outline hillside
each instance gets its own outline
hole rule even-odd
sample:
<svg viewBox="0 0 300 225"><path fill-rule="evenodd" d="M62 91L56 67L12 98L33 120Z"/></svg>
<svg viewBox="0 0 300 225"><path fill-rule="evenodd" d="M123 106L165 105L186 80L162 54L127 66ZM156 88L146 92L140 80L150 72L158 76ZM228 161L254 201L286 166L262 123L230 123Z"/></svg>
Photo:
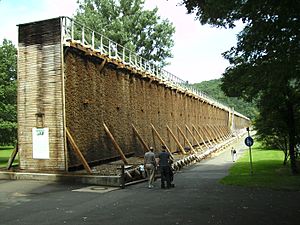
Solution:
<svg viewBox="0 0 300 225"><path fill-rule="evenodd" d="M200 83L196 83L192 84L192 85L205 93L211 97L212 97L223 104L235 109L235 111L236 111L248 117L252 120L254 119L256 114L257 114L257 110L254 103L248 103L240 99L233 97L227 97L221 89L220 84L221 86L221 80L219 79L215 79L208 81L204 81Z"/></svg>

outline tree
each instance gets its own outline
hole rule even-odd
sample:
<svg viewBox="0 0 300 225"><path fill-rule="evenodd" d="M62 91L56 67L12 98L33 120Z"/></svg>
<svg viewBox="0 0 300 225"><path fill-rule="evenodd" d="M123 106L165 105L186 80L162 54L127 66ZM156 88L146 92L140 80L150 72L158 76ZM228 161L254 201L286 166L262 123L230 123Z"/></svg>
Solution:
<svg viewBox="0 0 300 225"><path fill-rule="evenodd" d="M75 20L106 36L114 41L152 62L154 62L161 67L167 65L167 58L172 57L171 50L174 44L173 36L175 29L171 22L166 19L163 20L157 15L158 9L148 10L143 10L144 0L79 0L79 8L75 16Z"/></svg>
<svg viewBox="0 0 300 225"><path fill-rule="evenodd" d="M276 128L280 134L287 134L287 144L291 161L291 167L294 174L298 172L295 159L295 146L299 141L299 133L300 95L300 79L299 75L300 69L300 2L295 0L274 1L270 0L236 1L232 0L228 1L216 0L183 0L183 3L187 8L189 12L195 11L199 19L203 24L207 23L216 26L230 28L235 26L235 21L240 20L244 21L245 27L238 37L237 46L233 47L228 51L224 53L224 57L229 60L231 65L224 73L222 79L222 88L227 95L241 97L249 101L256 99L261 113L265 113L268 108L276 112L276 117L268 117L268 122L259 121L256 127L262 134L267 126L271 129ZM280 121L275 120L278 116ZM262 118L267 118L264 114Z"/></svg>
<svg viewBox="0 0 300 225"><path fill-rule="evenodd" d="M11 41L4 39L2 45L0 45L0 144L4 145L7 144L14 144L16 140L17 136L17 112L16 108L17 96L17 80L17 51L15 47Z"/></svg>
<svg viewBox="0 0 300 225"><path fill-rule="evenodd" d="M251 119L255 119L257 116L257 108L255 107L255 103L250 103L242 100L235 97L227 97L223 91L221 89L221 79L213 79L215 80L206 81L200 82L202 83L197 83L193 84L193 86L207 94L208 96L212 97L221 103L226 105L229 107L234 108L234 110L246 116Z"/></svg>

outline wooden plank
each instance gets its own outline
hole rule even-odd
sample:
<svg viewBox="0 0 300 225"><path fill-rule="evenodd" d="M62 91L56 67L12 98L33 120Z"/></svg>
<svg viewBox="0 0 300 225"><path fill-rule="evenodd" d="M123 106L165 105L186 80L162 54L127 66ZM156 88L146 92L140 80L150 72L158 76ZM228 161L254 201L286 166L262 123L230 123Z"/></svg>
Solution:
<svg viewBox="0 0 300 225"><path fill-rule="evenodd" d="M67 127L66 129L67 137L69 141L72 146L72 148L77 156L79 158L83 165L86 171L90 174L92 174L92 171L84 157L76 144L75 140L74 140L69 131Z"/></svg>
<svg viewBox="0 0 300 225"><path fill-rule="evenodd" d="M213 145L211 142L209 137L207 136L205 130L204 133L201 127L202 126L198 126L198 127L201 131L208 142L210 146L214 146Z"/></svg>
<svg viewBox="0 0 300 225"><path fill-rule="evenodd" d="M121 158L125 165L128 165L128 162L125 155L124 154L122 150L114 138L112 134L109 130L105 123L103 123L104 128L110 139L111 139L116 151L117 151L117 152L121 157Z"/></svg>
<svg viewBox="0 0 300 225"><path fill-rule="evenodd" d="M216 126L213 126L213 127L215 130L219 135L221 140L223 141L227 140L225 138L225 136L220 127Z"/></svg>
<svg viewBox="0 0 300 225"><path fill-rule="evenodd" d="M208 149L209 147L206 142L200 134L199 132L193 124L192 126L194 130L195 130L197 134L200 138L202 140L202 144L203 142L204 144Z"/></svg>
<svg viewBox="0 0 300 225"><path fill-rule="evenodd" d="M100 65L99 70L100 73L103 69L107 61L107 59L105 58Z"/></svg>
<svg viewBox="0 0 300 225"><path fill-rule="evenodd" d="M222 128L225 135L225 138L228 139L230 138L231 134L230 129L229 129L224 126L223 128Z"/></svg>
<svg viewBox="0 0 300 225"><path fill-rule="evenodd" d="M192 152L195 153L196 153L196 152L189 140L188 140L186 136L177 124L177 128L185 140L188 144L191 149Z"/></svg>
<svg viewBox="0 0 300 225"><path fill-rule="evenodd" d="M209 138L213 143L214 141L214 144L218 144L215 140L210 131L207 129L206 128L204 125L203 128L206 132Z"/></svg>
<svg viewBox="0 0 300 225"><path fill-rule="evenodd" d="M174 158L171 151L170 150L161 137L155 128L153 124L150 124L152 128L152 129L160 141L162 145L164 145L169 153L170 153L171 157Z"/></svg>
<svg viewBox="0 0 300 225"><path fill-rule="evenodd" d="M214 136L214 141L215 139L218 143L218 141L221 142L222 140L219 135L217 131L216 133L216 131L212 125L207 124L207 126L211 131L213 138Z"/></svg>
<svg viewBox="0 0 300 225"><path fill-rule="evenodd" d="M167 124L167 129L175 141L180 150L182 154L187 154L183 147L180 143L179 141L171 130Z"/></svg>
<svg viewBox="0 0 300 225"><path fill-rule="evenodd" d="M17 148L15 148L11 154L11 155L7 163L7 165L6 169L10 170L9 169L11 168L16 156L18 152L18 143L16 147Z"/></svg>
<svg viewBox="0 0 300 225"><path fill-rule="evenodd" d="M142 144L144 148L146 151L143 152L145 152L150 150L148 146L141 136L138 131L132 123L132 125L133 129L138 138Z"/></svg>
<svg viewBox="0 0 300 225"><path fill-rule="evenodd" d="M220 142L223 141L223 140L219 133L216 129L215 126L211 125L208 124L207 127L209 127L211 130L214 136L215 138L216 136L215 140Z"/></svg>
<svg viewBox="0 0 300 225"><path fill-rule="evenodd" d="M186 124L185 125L185 126L188 131L192 137L196 142L198 146L199 146L201 150L203 150L200 144L192 132Z"/></svg>

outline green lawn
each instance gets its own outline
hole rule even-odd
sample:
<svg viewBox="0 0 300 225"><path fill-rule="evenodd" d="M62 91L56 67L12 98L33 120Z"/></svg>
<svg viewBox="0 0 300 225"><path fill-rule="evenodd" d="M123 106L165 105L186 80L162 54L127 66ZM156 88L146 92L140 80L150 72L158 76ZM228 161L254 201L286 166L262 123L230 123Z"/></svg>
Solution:
<svg viewBox="0 0 300 225"><path fill-rule="evenodd" d="M14 149L14 147L10 146L0 146L0 167L6 167L7 165L8 159L10 158L11 154ZM13 164L14 165L18 164L18 161L17 156Z"/></svg>
<svg viewBox="0 0 300 225"><path fill-rule="evenodd" d="M282 151L278 150L265 150L260 148L259 144L255 144L252 149L253 175L250 174L249 151L245 151L244 155L231 167L229 171L229 175L224 178L220 181L222 184L255 187L262 187L274 189L295 190L300 190L300 176L295 176L291 174L290 165L283 166L283 161L284 155Z"/></svg>

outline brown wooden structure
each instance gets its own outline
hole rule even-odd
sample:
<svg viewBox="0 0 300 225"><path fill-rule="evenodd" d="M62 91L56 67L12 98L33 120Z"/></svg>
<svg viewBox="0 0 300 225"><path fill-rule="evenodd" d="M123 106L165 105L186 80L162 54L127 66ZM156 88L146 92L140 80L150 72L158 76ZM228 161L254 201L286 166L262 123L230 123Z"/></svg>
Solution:
<svg viewBox="0 0 300 225"><path fill-rule="evenodd" d="M18 68L18 145L20 161L20 169L31 171L67 171L71 168L82 164L90 174L89 164L95 164L104 159L120 157L126 165L127 161L125 155L132 152L137 156L143 155L148 146L152 146L159 151L161 143L165 144L172 153L178 151L186 154L184 147L189 146L194 151L194 147L198 145L205 147L212 143L227 139L236 130L249 126L249 119L238 113L173 85L166 81L142 70L138 70L118 59L113 58L108 54L104 54L94 49L83 41L76 41L71 38L66 38L64 28L64 18L60 17L43 21L19 25Z"/></svg>

